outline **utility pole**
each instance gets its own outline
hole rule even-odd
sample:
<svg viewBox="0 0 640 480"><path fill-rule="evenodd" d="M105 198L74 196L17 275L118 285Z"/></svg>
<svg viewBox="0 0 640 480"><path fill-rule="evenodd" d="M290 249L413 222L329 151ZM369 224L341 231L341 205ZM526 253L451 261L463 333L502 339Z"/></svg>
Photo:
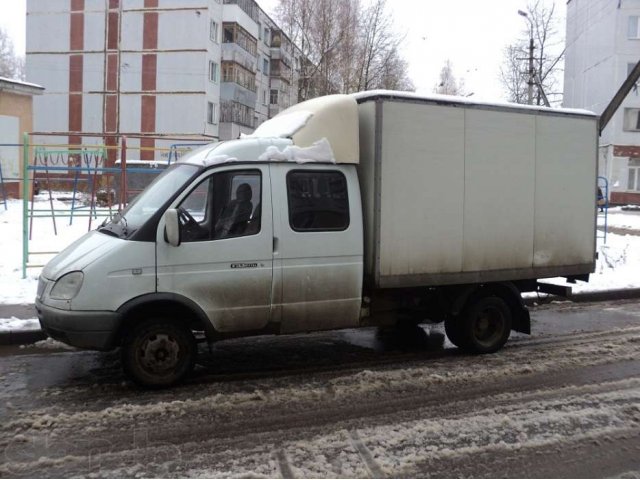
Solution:
<svg viewBox="0 0 640 480"><path fill-rule="evenodd" d="M624 100L628 94L633 88L636 83L640 80L640 61L637 63L605 109L601 115L599 121L599 129L600 135Z"/></svg>
<svg viewBox="0 0 640 480"><path fill-rule="evenodd" d="M535 73L534 66L534 56L533 58L534 50L534 40L531 35L529 45L529 69L528 92L528 104L531 105L533 104L533 90Z"/></svg>
<svg viewBox="0 0 640 480"><path fill-rule="evenodd" d="M535 81L534 56L533 56L535 47L534 46L533 29L533 25L528 13L518 9L518 15L522 16L528 21L529 25L529 32L530 36L529 47L529 66L528 93L528 104L531 105L533 104L533 88Z"/></svg>

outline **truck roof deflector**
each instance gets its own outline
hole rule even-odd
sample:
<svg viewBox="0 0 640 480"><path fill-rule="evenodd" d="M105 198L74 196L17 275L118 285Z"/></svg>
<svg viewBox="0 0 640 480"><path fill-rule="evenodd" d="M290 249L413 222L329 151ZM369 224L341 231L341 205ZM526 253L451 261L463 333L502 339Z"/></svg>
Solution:
<svg viewBox="0 0 640 480"><path fill-rule="evenodd" d="M294 131L289 135L295 146L303 148L318 148L317 142L327 141L332 152L333 162L355 164L359 163L359 122L357 100L350 95L331 95L306 101L291 107L262 124L250 138L281 137L285 134Z"/></svg>

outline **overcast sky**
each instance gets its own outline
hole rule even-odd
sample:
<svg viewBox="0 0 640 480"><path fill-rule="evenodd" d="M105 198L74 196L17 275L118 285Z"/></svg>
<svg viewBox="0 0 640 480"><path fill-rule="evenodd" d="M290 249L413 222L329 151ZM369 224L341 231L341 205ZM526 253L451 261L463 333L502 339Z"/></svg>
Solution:
<svg viewBox="0 0 640 480"><path fill-rule="evenodd" d="M526 20L517 14L518 9L524 9L528 0L387 0L389 10L393 16L399 32L407 33L402 52L409 65L409 73L419 93L431 93L438 80L439 73L446 59L452 60L455 76L464 78L467 93L473 93L476 100L504 100L504 95L498 77L504 47L515 40L526 26ZM25 47L25 0L0 0L0 26L8 30L13 39L17 53L24 54ZM549 5L555 3L559 21L559 30L563 35L566 10L566 0L544 0ZM271 13L279 0L256 0L267 13Z"/></svg>

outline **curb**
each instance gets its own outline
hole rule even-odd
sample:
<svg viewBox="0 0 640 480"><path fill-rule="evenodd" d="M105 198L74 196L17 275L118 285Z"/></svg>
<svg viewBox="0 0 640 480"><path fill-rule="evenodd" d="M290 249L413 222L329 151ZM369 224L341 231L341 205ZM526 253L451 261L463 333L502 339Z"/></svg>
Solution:
<svg viewBox="0 0 640 480"><path fill-rule="evenodd" d="M526 306L531 306L535 304L540 305L550 303L554 301L569 301L577 303L599 302L620 300L635 299L640 298L640 288L628 288L624 289L619 289L602 291L588 292L572 293L569 297L565 297L547 294L541 297L532 297L523 299Z"/></svg>
<svg viewBox="0 0 640 480"><path fill-rule="evenodd" d="M38 341L46 339L47 335L41 330L30 330L28 331L16 331L0 332L0 345L6 345L27 344L34 343Z"/></svg>
<svg viewBox="0 0 640 480"><path fill-rule="evenodd" d="M640 288L630 288L592 292L585 292L572 294L568 298L545 294L545 296L540 298L536 297L525 298L524 302L526 306L541 305L560 300L568 300L575 303L600 302L640 298ZM0 346L34 343L46 339L47 335L41 330L32 330L28 331L16 331L0 332Z"/></svg>

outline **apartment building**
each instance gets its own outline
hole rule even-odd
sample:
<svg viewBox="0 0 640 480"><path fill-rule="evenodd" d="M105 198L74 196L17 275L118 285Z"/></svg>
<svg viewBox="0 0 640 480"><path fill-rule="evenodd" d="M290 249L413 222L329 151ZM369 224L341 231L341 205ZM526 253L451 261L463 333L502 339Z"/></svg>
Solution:
<svg viewBox="0 0 640 480"><path fill-rule="evenodd" d="M225 139L236 138L242 133L249 133L257 126L283 109L297 102L297 87L298 75L293 66L295 61L299 66L299 54L290 40L267 14L252 0L224 0L223 19L221 108L220 138Z"/></svg>
<svg viewBox="0 0 640 480"><path fill-rule="evenodd" d="M254 0L27 0L27 77L46 87L45 94L34 99L34 131L51 134L45 140L71 144L104 143L114 145L122 134L131 137L128 145L144 147L138 157L144 160L160 160L169 154L150 149L182 142L236 138L241 133L249 133L260 123L297 100L296 77L292 70L287 71L287 78L271 73L271 64L278 64L284 56L291 66L296 53L289 40ZM282 95L271 96L272 90L282 91Z"/></svg>
<svg viewBox="0 0 640 480"><path fill-rule="evenodd" d="M640 58L640 0L569 0L567 4L566 49L564 92L564 106L590 109L600 115ZM599 174L609 180L610 202L618 204L640 204L640 93L638 85L627 97L601 136L600 143Z"/></svg>

